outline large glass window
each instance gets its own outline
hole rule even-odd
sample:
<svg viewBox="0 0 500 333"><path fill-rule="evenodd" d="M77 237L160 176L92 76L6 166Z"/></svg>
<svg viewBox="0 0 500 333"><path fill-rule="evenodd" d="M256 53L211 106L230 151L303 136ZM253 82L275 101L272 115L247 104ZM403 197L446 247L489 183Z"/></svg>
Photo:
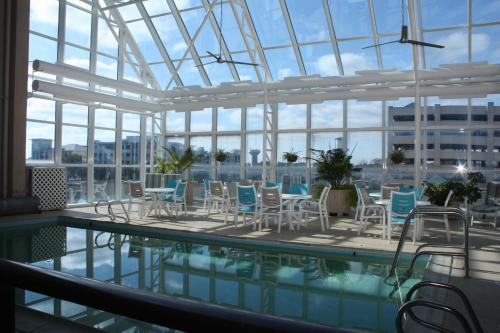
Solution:
<svg viewBox="0 0 500 333"><path fill-rule="evenodd" d="M210 108L205 108L204 110L200 111L192 111L191 114L191 129L190 127L191 132L202 132L211 131L212 129L212 109Z"/></svg>
<svg viewBox="0 0 500 333"><path fill-rule="evenodd" d="M307 124L307 105L296 105L278 104L278 129L302 129L306 128Z"/></svg>

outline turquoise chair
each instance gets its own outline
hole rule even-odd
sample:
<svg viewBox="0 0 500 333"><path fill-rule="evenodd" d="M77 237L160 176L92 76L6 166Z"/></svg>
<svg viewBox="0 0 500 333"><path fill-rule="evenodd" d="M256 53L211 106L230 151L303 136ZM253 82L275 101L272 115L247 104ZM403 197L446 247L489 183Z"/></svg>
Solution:
<svg viewBox="0 0 500 333"><path fill-rule="evenodd" d="M387 235L389 239L389 244L391 241L391 233L392 225L395 224L401 225L404 224L406 218L412 209L416 207L416 198L415 191L408 192L406 193L402 192L398 192L392 191L390 199L390 206L388 220L388 231ZM416 233L414 219L412 219L411 223L413 227L413 242L415 245L416 237Z"/></svg>
<svg viewBox="0 0 500 333"><path fill-rule="evenodd" d="M282 192L283 184L284 183L278 182L266 182L265 185L265 187L278 187Z"/></svg>
<svg viewBox="0 0 500 333"><path fill-rule="evenodd" d="M288 194L295 194L306 195L309 193L308 186L309 185L305 184L292 183L289 188Z"/></svg>
<svg viewBox="0 0 500 333"><path fill-rule="evenodd" d="M204 202L203 209L206 209L206 205L208 201L210 192L209 185L210 180L208 179L203 179L204 189Z"/></svg>
<svg viewBox="0 0 500 333"><path fill-rule="evenodd" d="M414 188L406 187L401 187L398 192L407 193L415 192L417 202L418 201L420 201L423 195L423 188L419 186L418 186Z"/></svg>
<svg viewBox="0 0 500 333"><path fill-rule="evenodd" d="M181 207L184 206L184 215L187 215L186 192L187 182L184 182L180 181L176 184L174 193L171 194L166 196L163 200L163 201L167 206L168 207L172 206L176 208L175 209L176 217L178 217L178 210L183 208Z"/></svg>
<svg viewBox="0 0 500 333"><path fill-rule="evenodd" d="M245 214L252 214L253 216L252 220L254 224L254 229L255 229L257 218L257 195L254 185L246 186L237 185L237 197L236 204L234 208L234 226L236 227L238 223L237 217L240 212L243 216L243 224L246 225Z"/></svg>

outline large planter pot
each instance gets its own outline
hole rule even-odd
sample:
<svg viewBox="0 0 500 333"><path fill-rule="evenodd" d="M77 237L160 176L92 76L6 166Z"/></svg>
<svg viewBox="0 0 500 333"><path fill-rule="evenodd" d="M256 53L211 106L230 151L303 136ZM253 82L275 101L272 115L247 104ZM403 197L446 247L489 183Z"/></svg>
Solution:
<svg viewBox="0 0 500 333"><path fill-rule="evenodd" d="M188 204L192 204L194 195L195 183L191 181L189 181L187 182L186 191L186 203Z"/></svg>
<svg viewBox="0 0 500 333"><path fill-rule="evenodd" d="M327 203L327 207L328 213L338 216L350 216L351 210L348 200L349 194L352 190L331 190L328 196Z"/></svg>

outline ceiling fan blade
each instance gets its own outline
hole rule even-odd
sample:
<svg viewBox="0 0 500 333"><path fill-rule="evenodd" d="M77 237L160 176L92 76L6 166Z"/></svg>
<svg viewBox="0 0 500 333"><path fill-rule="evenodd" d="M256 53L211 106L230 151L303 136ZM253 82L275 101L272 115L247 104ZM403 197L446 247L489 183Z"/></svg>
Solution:
<svg viewBox="0 0 500 333"><path fill-rule="evenodd" d="M437 48L444 48L444 46L436 44L429 43L418 41L412 40L408 40L405 42L412 44L421 46L425 46Z"/></svg>
<svg viewBox="0 0 500 333"><path fill-rule="evenodd" d="M364 47L361 48L364 49L375 47L377 46L384 45L394 43L400 42L399 38L398 40L382 43L377 44Z"/></svg>
<svg viewBox="0 0 500 333"><path fill-rule="evenodd" d="M208 54L212 57L216 59L219 59L219 56L216 55L209 51L206 51L207 53Z"/></svg>
<svg viewBox="0 0 500 333"><path fill-rule="evenodd" d="M229 60L223 60L223 62L228 63L244 65L259 66L259 64L254 63L244 62Z"/></svg>
<svg viewBox="0 0 500 333"><path fill-rule="evenodd" d="M195 65L194 67L199 67L210 64L215 63L218 61L216 60L214 61L212 61L207 63L203 63L199 65Z"/></svg>

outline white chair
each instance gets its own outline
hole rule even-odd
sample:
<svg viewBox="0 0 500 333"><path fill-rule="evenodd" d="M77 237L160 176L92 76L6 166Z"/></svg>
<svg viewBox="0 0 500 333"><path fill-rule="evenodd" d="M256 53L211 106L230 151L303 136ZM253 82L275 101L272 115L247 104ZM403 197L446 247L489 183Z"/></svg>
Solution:
<svg viewBox="0 0 500 333"><path fill-rule="evenodd" d="M210 181L209 184L209 194L207 204L208 202L208 215L210 215L210 211L212 206L216 210L218 214L220 211L219 203L220 203L222 208L223 208L226 202L226 201L224 193L224 189L222 181Z"/></svg>
<svg viewBox="0 0 500 333"><path fill-rule="evenodd" d="M327 206L327 200L331 189L331 185L329 185L324 187L321 193L318 201L310 200L304 200L299 203L299 213L302 222L302 218L304 215L304 224L307 225L309 214L314 214L319 216L322 231L325 231L325 224L326 226L326 230L330 228L329 224Z"/></svg>
<svg viewBox="0 0 500 333"><path fill-rule="evenodd" d="M368 193L366 188L356 188L358 192L358 198L360 201L360 223L358 231L358 235L360 235L362 231L366 230L368 220L379 220L383 227L382 239L386 237L385 233L386 219L386 211L384 206L375 204L373 199L369 197Z"/></svg>
<svg viewBox="0 0 500 333"><path fill-rule="evenodd" d="M127 211L130 214L133 202L139 204L139 208L138 213L140 220L145 214L145 207L147 201L152 205L151 197L146 195L144 192L144 189L141 182L137 181L138 182L132 181L128 181L129 194L129 198Z"/></svg>
<svg viewBox="0 0 500 333"><path fill-rule="evenodd" d="M360 195L359 190L360 188L364 188L367 186L362 182L357 182L353 185L355 185L355 189L357 194L357 203L355 211L355 215L354 220L357 221L359 220L362 204L361 203L361 193Z"/></svg>
<svg viewBox="0 0 500 333"><path fill-rule="evenodd" d="M273 187L261 187L261 200L259 230L260 230L264 215L266 218L266 228L268 228L269 216L274 217L278 219L278 232L280 234L283 217L283 204L280 191L278 186Z"/></svg>
<svg viewBox="0 0 500 333"><path fill-rule="evenodd" d="M440 222L444 222L447 236L447 241L450 242L451 240L450 230L448 216L447 214L443 214L442 217L424 217L423 222L427 221ZM448 194L444 203L443 207L448 207L450 201L452 196L453 196L453 192L451 189Z"/></svg>
<svg viewBox="0 0 500 333"><path fill-rule="evenodd" d="M230 209L235 207L236 206L237 198L237 189L238 183L236 182L231 182L227 184L227 194L226 201L224 205L225 209L225 213L224 222L227 223L227 219L229 212Z"/></svg>

